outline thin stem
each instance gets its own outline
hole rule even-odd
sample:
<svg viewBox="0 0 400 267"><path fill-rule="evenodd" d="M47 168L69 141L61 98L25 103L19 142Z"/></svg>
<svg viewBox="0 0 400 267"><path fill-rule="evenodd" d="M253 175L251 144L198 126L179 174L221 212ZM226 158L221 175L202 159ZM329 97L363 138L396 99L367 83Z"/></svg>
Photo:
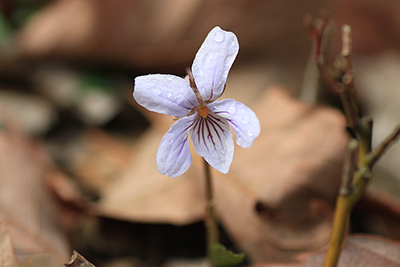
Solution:
<svg viewBox="0 0 400 267"><path fill-rule="evenodd" d="M303 84L300 93L300 99L310 105L314 105L319 101L323 81L321 73L318 68L315 64L316 61L324 66L329 43L328 40L330 35L329 32L331 27L328 19L322 19L317 21L313 21L311 16L306 15L304 19L306 24L309 28L309 34L315 37L317 41L313 43L312 51L309 58L304 75Z"/></svg>
<svg viewBox="0 0 400 267"><path fill-rule="evenodd" d="M363 119L360 128L360 135L359 146L358 142L352 144L350 143L348 148L350 155L345 163L346 168L345 169L346 173L343 173L343 178L341 188L336 204L334 221L332 228L332 232L329 243L327 255L325 260L324 267L336 267L339 260L340 253L346 233L348 223L352 209L363 195L372 177L372 175L368 166L368 156L371 150L371 141L372 121L369 119ZM357 146L358 145L358 159L357 166L354 166L354 151ZM358 169L354 174L354 168ZM352 179L348 180L350 176Z"/></svg>
<svg viewBox="0 0 400 267"><path fill-rule="evenodd" d="M348 200L350 196L346 195L339 195L338 199L337 199L335 215L333 225L333 230L330 238L327 255L325 260L324 267L333 267L337 266L344 238L346 232L351 211L352 208L351 201Z"/></svg>
<svg viewBox="0 0 400 267"><path fill-rule="evenodd" d="M204 160L205 175L206 187L206 196L207 200L206 209L206 221L207 239L208 237L207 244L207 248L209 260L212 267L217 267L213 261L211 257L211 249L212 245L217 244L219 240L219 231L214 209L215 205L213 190L211 173L211 169L209 164Z"/></svg>
<svg viewBox="0 0 400 267"><path fill-rule="evenodd" d="M335 215L330 239L328 247L328 251L325 260L324 267L336 267L339 260L339 258L344 239L347 232L347 228L351 212L354 206L359 200L363 195L365 191L372 176L371 172L367 169L361 169L354 174L352 190L349 194L339 194L336 205L335 211Z"/></svg>
<svg viewBox="0 0 400 267"><path fill-rule="evenodd" d="M371 152L370 156L369 165L371 168L382 155L396 140L400 135L400 124L380 145Z"/></svg>
<svg viewBox="0 0 400 267"><path fill-rule="evenodd" d="M356 135L357 141L350 142L348 148L348 155L346 159L344 171L342 179L342 183L336 205L332 232L324 265L324 267L336 267L339 260L340 253L347 230L349 220L352 209L362 196L367 188L372 176L369 162L371 150L372 136L372 120L369 118L360 118L359 114L359 110L355 96L356 92L353 78L351 62L351 48L350 27L346 25L343 28L342 40L343 44L341 55L337 61L336 73L340 75L334 76L329 76L329 72L325 71L324 66L320 66L321 71L325 73L330 86L339 93L344 110L347 123L352 132ZM355 152L358 147L358 159L355 164Z"/></svg>
<svg viewBox="0 0 400 267"><path fill-rule="evenodd" d="M353 193L353 182L355 170L357 166L356 164L356 160L358 155L358 151L359 143L356 139L351 139L348 144L347 146L347 150L345 156L343 169L342 176L341 187L340 185L339 194L342 195L349 195L349 194Z"/></svg>
<svg viewBox="0 0 400 267"><path fill-rule="evenodd" d="M352 44L351 35L351 27L348 25L343 25L342 28L342 48L341 55L345 57L347 57L351 56L352 47L351 42Z"/></svg>
<svg viewBox="0 0 400 267"><path fill-rule="evenodd" d="M372 125L373 123L371 118L367 117L364 117L359 120L358 126L359 125L358 129L356 131L358 132L359 136L359 148L358 167L361 168L368 168L369 164L368 159L369 161L369 155L371 151L372 147Z"/></svg>
<svg viewBox="0 0 400 267"><path fill-rule="evenodd" d="M338 261L343 242L346 232L352 207L352 201L350 200L354 195L355 191L353 187L353 181L355 174L355 162L357 155L357 150L359 147L359 141L353 139L348 142L345 158L342 177L342 183L339 191L339 195L337 201L335 214L332 231L329 243L328 250L325 262L324 267L335 267Z"/></svg>
<svg viewBox="0 0 400 267"><path fill-rule="evenodd" d="M346 85L339 83L341 84L335 84L334 87L338 93L344 110L344 114L346 119L347 125L354 131L358 130L357 129L358 117L358 108L356 103L354 99L355 98L354 94L356 93L349 90ZM357 131L356 134L358 134Z"/></svg>

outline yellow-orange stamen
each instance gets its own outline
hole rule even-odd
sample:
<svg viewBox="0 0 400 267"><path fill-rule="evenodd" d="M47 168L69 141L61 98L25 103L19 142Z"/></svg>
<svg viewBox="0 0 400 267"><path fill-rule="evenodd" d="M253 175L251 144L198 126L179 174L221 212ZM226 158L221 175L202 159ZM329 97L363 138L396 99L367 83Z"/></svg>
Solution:
<svg viewBox="0 0 400 267"><path fill-rule="evenodd" d="M199 108L198 107L197 111L201 117L202 116L204 118L206 118L208 114L208 108L205 106L203 106Z"/></svg>

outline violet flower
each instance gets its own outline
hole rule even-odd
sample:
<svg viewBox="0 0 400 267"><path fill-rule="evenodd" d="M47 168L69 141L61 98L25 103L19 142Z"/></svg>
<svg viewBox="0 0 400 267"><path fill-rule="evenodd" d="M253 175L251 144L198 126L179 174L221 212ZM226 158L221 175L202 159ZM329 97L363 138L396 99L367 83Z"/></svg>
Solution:
<svg viewBox="0 0 400 267"><path fill-rule="evenodd" d="M172 177L180 176L188 169L192 162L192 158L190 154L188 136L189 132L197 153L201 156L213 167L224 174L228 172L233 159L234 145L229 125L234 129L236 136L236 143L245 148L250 147L260 132L260 124L254 112L243 104L231 99L226 99L219 101L214 101L223 94L228 73L235 59L239 49L239 45L236 36L231 32L224 31L219 27L215 27L208 35L196 55L191 69L185 79L173 75L155 74L136 77L135 82L133 96L137 103L151 111L173 116L180 117L162 139L157 153L156 160L159 172Z"/></svg>

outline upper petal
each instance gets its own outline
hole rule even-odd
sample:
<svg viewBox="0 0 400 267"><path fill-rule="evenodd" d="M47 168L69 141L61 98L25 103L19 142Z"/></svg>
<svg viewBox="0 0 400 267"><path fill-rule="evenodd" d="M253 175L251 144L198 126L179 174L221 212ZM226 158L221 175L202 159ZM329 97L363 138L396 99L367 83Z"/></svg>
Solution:
<svg viewBox="0 0 400 267"><path fill-rule="evenodd" d="M164 135L162 139L157 153L156 160L158 169L161 174L167 175L171 177L176 177L182 175L188 169L192 162L192 158L190 154L190 151L188 143L188 133L193 123L194 119L196 115L194 114L184 118L179 119L176 123L172 125L169 131Z"/></svg>
<svg viewBox="0 0 400 267"><path fill-rule="evenodd" d="M217 26L211 30L196 55L192 66L192 70L195 81L203 100L215 100L222 94L227 78L230 69L235 59L239 49L239 46L237 38L232 32L228 32L223 30Z"/></svg>
<svg viewBox="0 0 400 267"><path fill-rule="evenodd" d="M236 141L239 146L246 148L250 147L255 139L259 136L260 132L260 124L258 119L255 113L249 108L243 104L234 100L230 99L225 99L223 100L214 102L208 105L209 109L216 114L224 118L226 118L234 130L236 135Z"/></svg>
<svg viewBox="0 0 400 267"><path fill-rule="evenodd" d="M152 75L148 75L136 77L135 79L133 96L137 103L151 111L173 116L182 117L188 114L191 110L191 109L199 104L195 94L186 81L182 78L172 75L154 74Z"/></svg>
<svg viewBox="0 0 400 267"><path fill-rule="evenodd" d="M192 128L190 131L191 138L197 153L205 159L212 167L225 174L228 172L233 158L234 146L231 132L227 121L223 118L209 112L206 118L197 115Z"/></svg>

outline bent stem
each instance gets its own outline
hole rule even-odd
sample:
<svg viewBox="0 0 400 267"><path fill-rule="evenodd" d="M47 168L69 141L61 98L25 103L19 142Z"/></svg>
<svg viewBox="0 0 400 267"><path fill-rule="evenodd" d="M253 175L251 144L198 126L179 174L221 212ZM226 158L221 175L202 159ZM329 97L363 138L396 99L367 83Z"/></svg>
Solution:
<svg viewBox="0 0 400 267"><path fill-rule="evenodd" d="M213 190L211 172L209 164L204 160L205 177L206 187L206 197L207 201L206 206L206 218L205 222L207 234L207 250L209 262L212 267L218 267L213 260L211 254L211 249L213 245L218 244L219 238L219 231L214 209L215 205Z"/></svg>

